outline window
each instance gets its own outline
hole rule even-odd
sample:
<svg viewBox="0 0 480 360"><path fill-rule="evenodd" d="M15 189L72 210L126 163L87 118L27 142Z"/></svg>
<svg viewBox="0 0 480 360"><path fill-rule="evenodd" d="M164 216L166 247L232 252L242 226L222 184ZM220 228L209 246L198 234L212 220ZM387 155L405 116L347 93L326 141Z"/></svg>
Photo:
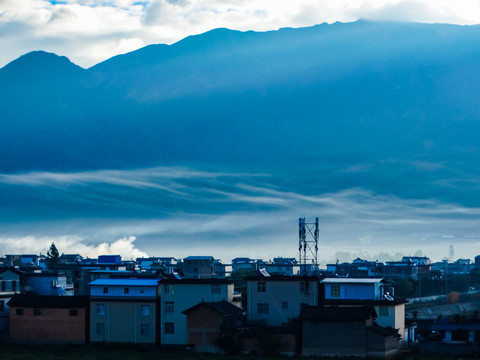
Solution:
<svg viewBox="0 0 480 360"><path fill-rule="evenodd" d="M17 309L16 310L16 315L23 316L24 314L24 310L23 308L19 308Z"/></svg>
<svg viewBox="0 0 480 360"><path fill-rule="evenodd" d="M172 284L168 284L166 285L165 286L165 293L168 294L174 294L174 285Z"/></svg>
<svg viewBox="0 0 480 360"><path fill-rule="evenodd" d="M70 312L70 316L76 317L77 315L78 317L78 310L76 309L71 309Z"/></svg>
<svg viewBox="0 0 480 360"><path fill-rule="evenodd" d="M167 334L174 334L174 323L170 322L165 322L164 325L164 333Z"/></svg>
<svg viewBox="0 0 480 360"><path fill-rule="evenodd" d="M269 312L269 304L267 303L258 303L257 306L257 313L260 314L268 314Z"/></svg>
<svg viewBox="0 0 480 360"><path fill-rule="evenodd" d="M17 282L18 281L14 280L12 282L12 291L16 291L17 287Z"/></svg>
<svg viewBox="0 0 480 360"><path fill-rule="evenodd" d="M173 313L174 311L174 302L165 302L165 312L168 313Z"/></svg>
<svg viewBox="0 0 480 360"><path fill-rule="evenodd" d="M127 287L125 288L124 289L124 294L129 294L129 288Z"/></svg>
<svg viewBox="0 0 480 360"><path fill-rule="evenodd" d="M331 292L330 294L332 298L339 298L340 296L340 286L338 285L332 285L331 288Z"/></svg>
<svg viewBox="0 0 480 360"><path fill-rule="evenodd" d="M266 282L257 282L257 292L266 292Z"/></svg>
<svg viewBox="0 0 480 360"><path fill-rule="evenodd" d="M141 305L141 316L149 316L150 311L149 310L149 306L147 305Z"/></svg>
<svg viewBox="0 0 480 360"><path fill-rule="evenodd" d="M4 292L6 291L6 281L1 281L1 291Z"/></svg>
<svg viewBox="0 0 480 360"><path fill-rule="evenodd" d="M96 335L103 336L105 335L105 324L103 323L97 323L96 326Z"/></svg>
<svg viewBox="0 0 480 360"><path fill-rule="evenodd" d="M108 287L104 287L103 289L103 293L106 294L108 294Z"/></svg>
<svg viewBox="0 0 480 360"><path fill-rule="evenodd" d="M99 316L105 315L105 305L103 304L97 304L96 307L96 314Z"/></svg>
<svg viewBox="0 0 480 360"><path fill-rule="evenodd" d="M42 314L42 310L38 308L34 308L36 309L33 309L33 315L36 316L41 316Z"/></svg>
<svg viewBox="0 0 480 360"><path fill-rule="evenodd" d="M389 311L388 306L380 306L379 311L379 316L387 316L389 315Z"/></svg>
<svg viewBox="0 0 480 360"><path fill-rule="evenodd" d="M6 311L5 310L5 300L0 300L0 312Z"/></svg>
<svg viewBox="0 0 480 360"><path fill-rule="evenodd" d="M139 292L140 294L144 294L145 290L142 286L140 289L139 287Z"/></svg>
<svg viewBox="0 0 480 360"><path fill-rule="evenodd" d="M214 294L220 294L221 292L221 287L218 285L212 285L211 289L211 293Z"/></svg>
<svg viewBox="0 0 480 360"><path fill-rule="evenodd" d="M288 302L284 301L283 303L282 301L282 309L288 309Z"/></svg>
<svg viewBox="0 0 480 360"><path fill-rule="evenodd" d="M143 336L148 336L149 334L149 325L147 324L141 324L140 327L140 335Z"/></svg>

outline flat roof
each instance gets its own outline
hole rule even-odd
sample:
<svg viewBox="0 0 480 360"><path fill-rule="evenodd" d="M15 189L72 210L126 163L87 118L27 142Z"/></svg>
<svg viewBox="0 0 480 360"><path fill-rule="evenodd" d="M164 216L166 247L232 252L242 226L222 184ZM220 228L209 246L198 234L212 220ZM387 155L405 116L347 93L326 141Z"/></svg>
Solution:
<svg viewBox="0 0 480 360"><path fill-rule="evenodd" d="M155 287L159 285L160 279L124 279L116 278L114 279L98 279L94 281L89 283L89 285L94 286L151 286Z"/></svg>
<svg viewBox="0 0 480 360"><path fill-rule="evenodd" d="M340 283L347 284L345 283L362 284L372 284L382 282L383 278L326 278L320 282L323 283Z"/></svg>

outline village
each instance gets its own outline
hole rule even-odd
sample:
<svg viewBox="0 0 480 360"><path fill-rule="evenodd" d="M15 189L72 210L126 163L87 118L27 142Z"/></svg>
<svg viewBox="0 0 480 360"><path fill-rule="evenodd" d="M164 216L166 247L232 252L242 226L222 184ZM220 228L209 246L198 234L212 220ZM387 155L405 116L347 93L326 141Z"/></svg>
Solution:
<svg viewBox="0 0 480 360"><path fill-rule="evenodd" d="M479 296L475 286L480 283L480 257L433 263L425 256L406 256L401 261L381 262L356 259L352 262L328 264L324 270L302 260L302 248L299 259L278 257L270 261L238 257L227 264L211 256L191 256L180 259L172 257L151 257L125 261L118 255L101 255L94 259L84 258L79 254L60 254L53 243L47 255L6 255L0 259L0 333L2 343L21 344L139 344L204 353L237 354L274 354L289 355L391 358L405 351L439 354L469 355L477 352L480 335ZM304 241L305 250L311 245Z"/></svg>

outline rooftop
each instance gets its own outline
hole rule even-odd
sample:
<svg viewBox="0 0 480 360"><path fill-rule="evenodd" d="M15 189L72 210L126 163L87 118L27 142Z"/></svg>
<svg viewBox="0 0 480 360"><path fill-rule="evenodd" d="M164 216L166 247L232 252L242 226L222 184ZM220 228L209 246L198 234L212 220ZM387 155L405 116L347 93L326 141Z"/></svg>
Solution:
<svg viewBox="0 0 480 360"><path fill-rule="evenodd" d="M326 284L330 283L339 284L339 283L344 284L373 284L382 282L384 280L381 278L326 278L321 281L321 283L326 283Z"/></svg>

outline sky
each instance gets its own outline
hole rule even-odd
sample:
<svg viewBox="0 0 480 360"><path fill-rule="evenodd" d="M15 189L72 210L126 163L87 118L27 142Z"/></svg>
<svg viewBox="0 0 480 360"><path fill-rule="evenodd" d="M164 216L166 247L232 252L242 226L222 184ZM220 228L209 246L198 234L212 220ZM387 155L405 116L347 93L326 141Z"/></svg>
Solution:
<svg viewBox="0 0 480 360"><path fill-rule="evenodd" d="M239 172L210 170L188 167L171 166L124 170L97 170L77 172L33 172L17 174L0 174L0 193L9 194L3 198L7 206L0 208L0 248L9 253L45 253L53 241L61 253L79 253L84 256L95 257L99 254L119 254L128 259L144 256L173 256L179 258L191 255L209 255L227 262L238 256L269 260L275 257L298 257L298 217L305 217L306 223L313 223L319 217L320 229L318 258L321 268L336 261L351 261L357 257L380 261L399 260L405 255L426 255L438 261L449 256L450 245L454 244L455 258L473 258L480 243L478 224L480 208L457 205L426 199L409 199L359 188L351 188L327 192L295 185L303 177L291 178L266 172Z"/></svg>
<svg viewBox="0 0 480 360"><path fill-rule="evenodd" d="M473 257L472 248L480 246L480 232L477 227L480 208L423 199L402 198L394 194L378 194L363 188L352 188L329 192L312 191L285 184L282 174L227 171L190 167L156 167L125 170L97 170L78 172L37 172L0 175L0 193L8 199L8 206L0 207L0 253L45 253L53 240L61 253L77 253L92 257L102 254L120 254L126 259L149 255L182 257L192 255L212 255L227 261L236 256L270 259L276 256L296 257L298 250L298 216L305 216L308 223L318 216L321 222L319 253L321 267L336 260L349 261L357 257L381 260L398 259L403 255L426 255L437 261L448 256L450 244L454 244L455 257ZM116 55L134 50L150 44L173 43L187 36L222 27L239 30L269 31L284 27L303 27L321 23L348 22L363 19L381 21L409 21L433 23L480 24L480 1L410 0L294 0L162 0L142 1L120 0L76 0L54 1L32 0L0 0L0 67L29 51L42 50L66 56L75 63L86 68Z"/></svg>
<svg viewBox="0 0 480 360"><path fill-rule="evenodd" d="M222 27L238 30L268 31L284 27L304 27L326 22L349 22L361 19L381 21L408 21L432 23L480 24L480 2L473 0L297 0L149 0L142 1L130 0L64 0L60 1L34 0L0 0L0 68L29 51L42 50L65 56L78 65L87 68L116 55L132 51L150 44L173 43L187 36Z"/></svg>

